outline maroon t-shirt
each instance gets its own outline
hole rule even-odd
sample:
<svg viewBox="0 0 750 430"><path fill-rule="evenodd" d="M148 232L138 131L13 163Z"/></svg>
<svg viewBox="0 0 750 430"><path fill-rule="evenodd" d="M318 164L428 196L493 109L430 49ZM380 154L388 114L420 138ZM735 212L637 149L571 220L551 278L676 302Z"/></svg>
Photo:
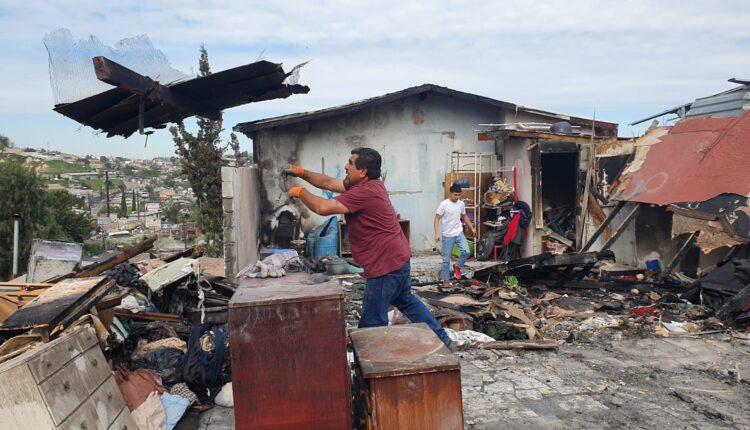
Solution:
<svg viewBox="0 0 750 430"><path fill-rule="evenodd" d="M350 248L355 262L364 268L363 277L372 278L382 276L401 268L410 258L410 249L407 241L399 224L397 214L391 203L383 182L379 180L369 180L364 183L348 187L345 193L333 197L349 209L349 213L345 217L348 227Z"/></svg>

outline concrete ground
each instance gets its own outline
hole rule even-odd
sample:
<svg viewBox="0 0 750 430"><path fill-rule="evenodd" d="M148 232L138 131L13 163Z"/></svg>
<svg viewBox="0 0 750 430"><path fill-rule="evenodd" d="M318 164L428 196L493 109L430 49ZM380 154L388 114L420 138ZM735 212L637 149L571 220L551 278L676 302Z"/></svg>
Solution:
<svg viewBox="0 0 750 430"><path fill-rule="evenodd" d="M461 352L464 416L467 429L524 429L603 428L646 429L663 428L696 429L750 429L750 347L724 334L709 338L628 339L604 344L581 346L565 344L558 351L520 352L477 350Z"/></svg>

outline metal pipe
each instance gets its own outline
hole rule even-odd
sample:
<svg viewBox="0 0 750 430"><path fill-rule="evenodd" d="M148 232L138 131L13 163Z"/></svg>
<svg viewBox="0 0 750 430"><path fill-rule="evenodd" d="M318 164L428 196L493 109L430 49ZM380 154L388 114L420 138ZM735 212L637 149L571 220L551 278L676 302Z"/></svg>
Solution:
<svg viewBox="0 0 750 430"><path fill-rule="evenodd" d="M17 277L18 271L19 242L19 228L20 214L14 214L12 218L14 223L14 231L13 254L13 261L12 278Z"/></svg>

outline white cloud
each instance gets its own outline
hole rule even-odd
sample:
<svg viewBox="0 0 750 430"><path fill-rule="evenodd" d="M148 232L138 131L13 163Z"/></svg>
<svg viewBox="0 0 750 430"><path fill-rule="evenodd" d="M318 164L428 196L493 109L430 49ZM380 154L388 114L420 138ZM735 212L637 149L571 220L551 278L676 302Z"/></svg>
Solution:
<svg viewBox="0 0 750 430"><path fill-rule="evenodd" d="M265 60L284 62L288 68L302 61L313 60L303 71L301 82L311 86L310 94L233 109L230 117L273 115L326 107L430 82L525 105L588 116L595 110L622 124L683 102L732 87L725 80L733 76L743 77L750 68L750 26L750 1L640 1L622 2L586 1L410 2L386 0L374 1L271 2L172 0L148 2L122 1L112 5L88 0L75 2L28 2L0 8L0 30L4 44L0 51L5 60L0 65L0 114L50 112L52 100L42 36L60 27L69 28L76 38L94 35L110 46L121 39L147 33L156 47L164 52L176 68L186 72L196 69L198 45L205 42L215 71L253 62L265 49ZM64 132L49 139L77 140Z"/></svg>

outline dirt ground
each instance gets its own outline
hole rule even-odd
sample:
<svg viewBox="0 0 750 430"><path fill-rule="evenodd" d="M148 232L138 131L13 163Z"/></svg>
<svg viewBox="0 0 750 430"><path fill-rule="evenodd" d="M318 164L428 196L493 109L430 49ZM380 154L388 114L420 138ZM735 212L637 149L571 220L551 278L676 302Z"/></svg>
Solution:
<svg viewBox="0 0 750 430"><path fill-rule="evenodd" d="M466 429L521 429L604 428L649 429L659 428L700 429L750 429L750 348L748 341L734 338L727 334L690 338L632 338L595 344L565 344L558 351L518 352L483 350L475 349L458 353L462 364L463 401Z"/></svg>

